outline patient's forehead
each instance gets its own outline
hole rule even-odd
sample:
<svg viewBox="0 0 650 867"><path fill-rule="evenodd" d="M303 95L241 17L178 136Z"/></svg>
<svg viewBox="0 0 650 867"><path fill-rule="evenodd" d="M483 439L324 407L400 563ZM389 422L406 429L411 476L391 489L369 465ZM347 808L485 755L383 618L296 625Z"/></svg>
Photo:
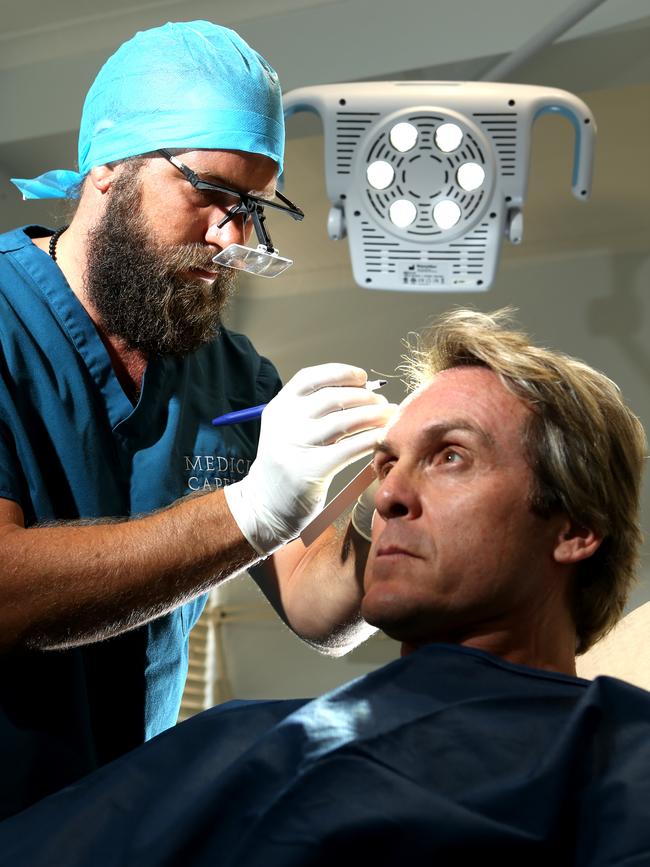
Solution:
<svg viewBox="0 0 650 867"><path fill-rule="evenodd" d="M462 366L447 369L437 374L428 382L420 386L401 403L399 409L386 429L384 441L397 437L412 437L425 426L463 419L495 435L499 439L507 439L512 436L520 437L523 426L532 413L529 407L509 390L492 370L483 366Z"/></svg>

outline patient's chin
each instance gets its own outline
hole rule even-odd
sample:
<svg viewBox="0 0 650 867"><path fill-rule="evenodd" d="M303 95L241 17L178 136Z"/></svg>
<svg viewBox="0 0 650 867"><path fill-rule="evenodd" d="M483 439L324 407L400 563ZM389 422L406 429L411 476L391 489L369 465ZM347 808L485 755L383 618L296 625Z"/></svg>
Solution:
<svg viewBox="0 0 650 867"><path fill-rule="evenodd" d="M409 641L412 637L410 633L410 628L417 617L417 613L409 610L409 606L405 604L404 598L383 586L373 585L365 594L361 603L361 615L367 623L380 629L393 640L400 641Z"/></svg>

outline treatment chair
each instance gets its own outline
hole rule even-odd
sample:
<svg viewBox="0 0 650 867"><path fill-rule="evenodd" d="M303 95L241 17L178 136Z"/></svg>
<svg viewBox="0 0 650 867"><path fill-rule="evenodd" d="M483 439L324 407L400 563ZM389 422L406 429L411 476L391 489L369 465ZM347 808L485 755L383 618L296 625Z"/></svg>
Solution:
<svg viewBox="0 0 650 867"><path fill-rule="evenodd" d="M584 654L576 658L576 667L578 676L588 679L592 679L599 675L607 675L615 677L650 691L650 645L647 640L650 633L650 602L646 602L623 617L612 631Z"/></svg>

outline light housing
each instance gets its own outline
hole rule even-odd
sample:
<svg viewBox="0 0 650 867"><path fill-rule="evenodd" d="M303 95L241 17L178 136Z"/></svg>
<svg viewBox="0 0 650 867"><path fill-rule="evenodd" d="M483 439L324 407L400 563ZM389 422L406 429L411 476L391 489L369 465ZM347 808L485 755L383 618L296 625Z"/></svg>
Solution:
<svg viewBox="0 0 650 867"><path fill-rule="evenodd" d="M485 290L493 283L504 233L513 244L522 241L522 208L526 194L532 126L542 114L557 113L571 120L575 134L572 188L575 198L585 201L590 193L596 127L592 114L583 101L567 91L529 85L486 82L353 82L300 88L285 95L285 117L304 110L319 113L324 127L326 188L332 206L328 220L328 235L337 240L348 235L354 280L367 288L419 291ZM394 178L384 186L373 186L368 177L369 168L379 162L393 167ZM411 219L407 219L402 201L411 203ZM437 205L451 201L457 211L445 205L434 216Z"/></svg>

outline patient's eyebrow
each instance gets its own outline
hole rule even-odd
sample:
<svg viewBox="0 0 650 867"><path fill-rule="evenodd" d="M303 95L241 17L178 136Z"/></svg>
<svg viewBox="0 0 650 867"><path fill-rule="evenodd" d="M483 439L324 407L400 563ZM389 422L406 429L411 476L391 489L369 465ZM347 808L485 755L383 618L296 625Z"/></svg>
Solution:
<svg viewBox="0 0 650 867"><path fill-rule="evenodd" d="M444 421L426 426L417 433L416 439L422 441L426 444L433 444L449 433L459 431L474 435L486 446L492 448L496 442L494 436L477 423L464 418L459 418ZM387 437L376 445L374 454L390 454L395 451Z"/></svg>

